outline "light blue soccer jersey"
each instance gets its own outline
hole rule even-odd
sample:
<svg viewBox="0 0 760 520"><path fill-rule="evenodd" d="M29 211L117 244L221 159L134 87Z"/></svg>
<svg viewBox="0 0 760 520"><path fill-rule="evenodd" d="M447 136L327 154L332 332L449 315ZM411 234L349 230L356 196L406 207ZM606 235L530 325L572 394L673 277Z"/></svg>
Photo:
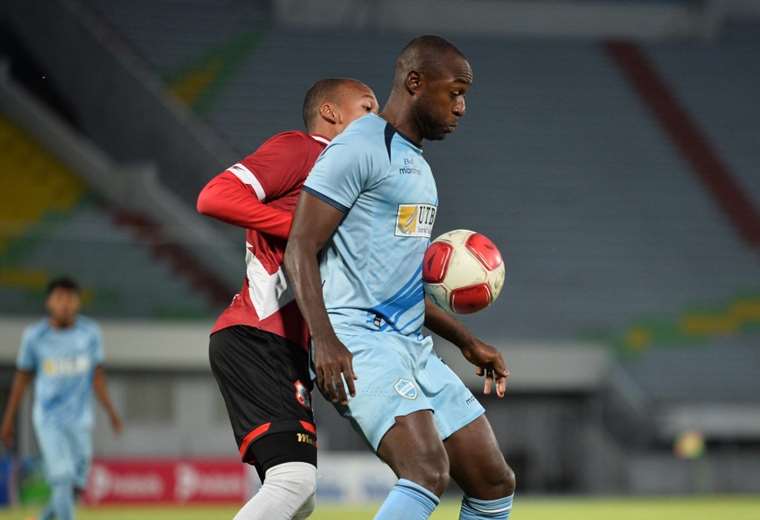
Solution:
<svg viewBox="0 0 760 520"><path fill-rule="evenodd" d="M35 373L35 394L33 418L36 427L62 425L89 428L93 422L92 399L92 386L94 370L103 361L104 356L100 329L94 321L84 317L79 317L73 326L66 329L58 329L51 326L46 318L25 329L17 361L17 369Z"/></svg>
<svg viewBox="0 0 760 520"><path fill-rule="evenodd" d="M434 178L420 148L402 135L381 117L371 114L356 120L323 151L304 185L304 190L342 211L346 215L323 252L320 266L325 304L334 329L341 335L354 335L372 331L396 333L417 338L421 337L425 309L422 276L422 260L429 243L437 209L438 199Z"/></svg>

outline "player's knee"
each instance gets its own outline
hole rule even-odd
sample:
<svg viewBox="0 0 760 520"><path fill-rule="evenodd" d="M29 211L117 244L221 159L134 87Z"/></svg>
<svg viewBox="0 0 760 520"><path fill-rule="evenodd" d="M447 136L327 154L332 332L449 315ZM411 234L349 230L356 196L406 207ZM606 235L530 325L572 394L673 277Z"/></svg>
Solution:
<svg viewBox="0 0 760 520"><path fill-rule="evenodd" d="M419 453L410 458L406 467L407 477L402 472L401 476L413 481L440 496L444 493L449 483L449 462L445 450L432 449L423 453Z"/></svg>
<svg viewBox="0 0 760 520"><path fill-rule="evenodd" d="M510 466L506 465L505 470L501 479L501 483L502 491L501 496L508 496L513 494L516 488L516 476L514 472Z"/></svg>
<svg viewBox="0 0 760 520"><path fill-rule="evenodd" d="M312 494L304 503L298 510L293 517L293 520L304 520L310 516L314 512L316 503L315 494Z"/></svg>

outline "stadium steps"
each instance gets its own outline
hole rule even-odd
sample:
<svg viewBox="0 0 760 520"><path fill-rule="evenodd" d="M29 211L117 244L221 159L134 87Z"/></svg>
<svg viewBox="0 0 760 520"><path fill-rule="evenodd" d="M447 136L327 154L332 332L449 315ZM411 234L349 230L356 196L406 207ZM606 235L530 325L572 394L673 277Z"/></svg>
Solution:
<svg viewBox="0 0 760 520"><path fill-rule="evenodd" d="M184 279L178 277L166 263L157 260L141 241L134 238L130 226L120 225L111 214L95 203L83 182L32 138L0 114L0 181L3 186L0 196L0 312L12 314L38 313L40 294L50 277L60 273L70 273L83 283L88 311L101 315L144 317L206 317L211 313L208 304Z"/></svg>

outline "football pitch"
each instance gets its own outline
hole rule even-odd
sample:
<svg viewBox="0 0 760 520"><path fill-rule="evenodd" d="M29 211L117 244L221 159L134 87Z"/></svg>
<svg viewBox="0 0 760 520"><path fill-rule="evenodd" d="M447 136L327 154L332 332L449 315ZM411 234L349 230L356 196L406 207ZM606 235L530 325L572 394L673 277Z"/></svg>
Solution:
<svg viewBox="0 0 760 520"><path fill-rule="evenodd" d="M560 498L531 498L519 499L510 518L516 520L720 520L760 520L760 496L752 497L651 498L613 499ZM236 511L230 508L206 508L189 506L185 508L135 508L125 507L115 508L81 509L76 517L80 520L230 520ZM371 520L376 507L357 508L323 505L311 516L311 520ZM456 520L458 516L458 505L454 502L447 502L442 505L431 518L437 520ZM37 510L0 511L0 520L26 520L34 517Z"/></svg>

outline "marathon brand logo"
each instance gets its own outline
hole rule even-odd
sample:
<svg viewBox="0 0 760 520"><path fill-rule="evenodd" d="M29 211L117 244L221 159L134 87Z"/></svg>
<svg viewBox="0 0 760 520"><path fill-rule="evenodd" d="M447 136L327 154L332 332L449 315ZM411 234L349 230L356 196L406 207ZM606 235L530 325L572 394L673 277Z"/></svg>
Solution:
<svg viewBox="0 0 760 520"><path fill-rule="evenodd" d="M419 237L430 238L435 220L437 210L436 206L428 204L400 204L398 207L395 232L395 236L404 237Z"/></svg>
<svg viewBox="0 0 760 520"><path fill-rule="evenodd" d="M306 444L317 447L316 446L316 440L311 434L305 433L296 433L298 443Z"/></svg>
<svg viewBox="0 0 760 520"><path fill-rule="evenodd" d="M414 160L411 158L404 158L404 166L398 169L401 175L421 175L421 170L414 167Z"/></svg>

